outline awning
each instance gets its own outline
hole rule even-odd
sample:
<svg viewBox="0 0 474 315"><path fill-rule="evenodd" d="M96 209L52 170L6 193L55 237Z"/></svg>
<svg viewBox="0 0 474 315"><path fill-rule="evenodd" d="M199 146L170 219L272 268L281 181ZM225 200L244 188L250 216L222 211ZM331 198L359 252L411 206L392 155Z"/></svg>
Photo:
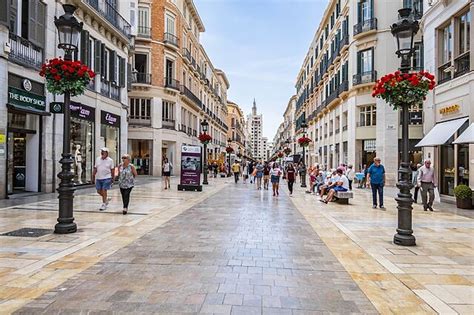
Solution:
<svg viewBox="0 0 474 315"><path fill-rule="evenodd" d="M45 116L49 116L52 114L49 112L44 111L29 107L24 107L11 104L7 104L7 108L13 111L21 112L25 113L38 115Z"/></svg>
<svg viewBox="0 0 474 315"><path fill-rule="evenodd" d="M439 123L434 126L416 146L417 147L428 147L433 146L444 145L449 139L468 119L466 116L465 118L461 118L444 122Z"/></svg>
<svg viewBox="0 0 474 315"><path fill-rule="evenodd" d="M474 144L474 123L471 123L471 125L452 143L457 144L465 144L469 143Z"/></svg>

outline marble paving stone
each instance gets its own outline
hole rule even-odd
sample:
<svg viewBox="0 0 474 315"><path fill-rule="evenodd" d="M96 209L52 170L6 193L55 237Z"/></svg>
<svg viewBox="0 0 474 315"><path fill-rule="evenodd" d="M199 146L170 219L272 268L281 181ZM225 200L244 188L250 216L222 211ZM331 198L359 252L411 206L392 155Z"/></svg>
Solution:
<svg viewBox="0 0 474 315"><path fill-rule="evenodd" d="M285 195L275 199L266 191L249 190L242 185L228 185L219 193L195 205L156 228L150 230L132 243L117 249L111 255L63 283L58 290L51 290L33 301L18 313L34 309L46 313L59 313L79 310L84 313L106 311L115 312L162 313L243 314L291 314L295 311L349 313L375 312L375 308L362 292L308 223ZM59 269L77 268L86 262L55 262ZM104 250L108 244L99 244ZM109 226L97 224L96 227Z"/></svg>

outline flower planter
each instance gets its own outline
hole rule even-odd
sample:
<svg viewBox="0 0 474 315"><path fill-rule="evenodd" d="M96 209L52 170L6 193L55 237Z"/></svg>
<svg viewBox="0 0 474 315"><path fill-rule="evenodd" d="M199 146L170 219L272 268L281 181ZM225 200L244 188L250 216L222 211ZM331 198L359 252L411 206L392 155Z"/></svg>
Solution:
<svg viewBox="0 0 474 315"><path fill-rule="evenodd" d="M472 199L464 199L456 198L456 204L457 208L462 209L473 209L472 204Z"/></svg>

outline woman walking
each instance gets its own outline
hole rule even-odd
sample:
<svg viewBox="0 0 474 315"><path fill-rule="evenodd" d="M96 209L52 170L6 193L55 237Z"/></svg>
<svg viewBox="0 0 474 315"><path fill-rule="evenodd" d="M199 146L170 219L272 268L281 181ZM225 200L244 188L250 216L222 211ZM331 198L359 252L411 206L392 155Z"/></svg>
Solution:
<svg viewBox="0 0 474 315"><path fill-rule="evenodd" d="M281 171L276 162L275 164L274 162L273 167L270 172L272 187L273 192L273 196L278 196L279 194L279 182L281 174Z"/></svg>
<svg viewBox="0 0 474 315"><path fill-rule="evenodd" d="M292 163L290 163L287 168L286 172L286 176L288 187L290 194L291 197L293 193L293 186L295 181L296 171Z"/></svg>
<svg viewBox="0 0 474 315"><path fill-rule="evenodd" d="M172 165L168 160L168 158L164 158L163 165L163 170L162 168L163 173L165 188L166 189L170 189L170 175L172 167Z"/></svg>
<svg viewBox="0 0 474 315"><path fill-rule="evenodd" d="M130 198L130 194L134 186L135 177L137 176L137 171L133 164L130 163L130 157L127 153L122 156L122 163L119 165L118 170L119 186L122 198L123 204L123 215L127 215Z"/></svg>
<svg viewBox="0 0 474 315"><path fill-rule="evenodd" d="M242 171L243 177L243 183L245 184L247 183L248 175L248 162L244 162L243 165L244 165L243 168L243 173Z"/></svg>

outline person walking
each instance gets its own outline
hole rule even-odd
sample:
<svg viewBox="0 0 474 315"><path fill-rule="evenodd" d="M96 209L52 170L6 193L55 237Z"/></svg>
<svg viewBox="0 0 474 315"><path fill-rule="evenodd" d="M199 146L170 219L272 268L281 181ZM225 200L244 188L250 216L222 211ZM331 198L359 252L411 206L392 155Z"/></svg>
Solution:
<svg viewBox="0 0 474 315"><path fill-rule="evenodd" d="M212 167L214 178L217 178L218 170L218 165L215 160L212 165Z"/></svg>
<svg viewBox="0 0 474 315"><path fill-rule="evenodd" d="M264 166L263 166L261 161L259 161L256 166L255 168L256 170L256 186L258 190L262 189L262 182Z"/></svg>
<svg viewBox="0 0 474 315"><path fill-rule="evenodd" d="M236 184L237 184L239 179L241 167L238 161L235 161L232 165L232 171L234 175L234 179Z"/></svg>
<svg viewBox="0 0 474 315"><path fill-rule="evenodd" d="M268 162L265 162L263 171L264 189L268 191L270 179L270 170L271 170L270 166Z"/></svg>
<svg viewBox="0 0 474 315"><path fill-rule="evenodd" d="M373 204L373 208L376 209L377 207L377 192L379 197L379 203L380 209L385 210L383 198L383 189L385 182L385 167L381 164L381 160L378 156L374 158L374 163L368 168L367 173L367 186L372 189Z"/></svg>
<svg viewBox="0 0 474 315"><path fill-rule="evenodd" d="M281 171L276 162L275 162L270 172L272 186L273 196L279 196L279 184L281 173Z"/></svg>
<svg viewBox="0 0 474 315"><path fill-rule="evenodd" d="M424 161L424 165L419 168L418 172L417 181L417 185L421 190L421 195L424 211L428 210L433 211L433 208L432 208L435 197L434 190L437 186L437 180L435 172L433 167L431 167L431 161L432 160L428 159ZM429 199L427 198L429 193Z"/></svg>
<svg viewBox="0 0 474 315"><path fill-rule="evenodd" d="M366 165L364 164L361 170L361 172L363 175L362 179L359 181L359 185L358 188L366 188L367 184L367 172L368 170Z"/></svg>
<svg viewBox="0 0 474 315"><path fill-rule="evenodd" d="M164 189L170 189L170 176L173 165L169 162L168 158L165 157L163 161L162 174L163 174L165 187Z"/></svg>
<svg viewBox="0 0 474 315"><path fill-rule="evenodd" d="M300 176L300 184L304 183L303 182L303 178L305 174L306 171L304 166L303 163L304 162L300 162L298 168L298 172Z"/></svg>
<svg viewBox="0 0 474 315"><path fill-rule="evenodd" d="M123 206L123 215L127 215L130 198L130 195L135 183L135 178L137 175L136 169L133 164L130 163L130 157L127 153L122 156L122 162L118 168L118 172L119 186L122 198Z"/></svg>
<svg viewBox="0 0 474 315"><path fill-rule="evenodd" d="M355 176L355 172L353 168L353 165L349 164L345 172L345 174L349 182L349 190L353 191L352 190L352 186Z"/></svg>
<svg viewBox="0 0 474 315"><path fill-rule="evenodd" d="M102 198L102 203L99 210L103 211L106 210L110 200L110 198L108 198L107 191L111 189L113 181L115 178L115 165L113 159L108 156L109 152L108 148L104 147L100 149L101 155L97 157L92 176L92 179L95 184L97 192Z"/></svg>
<svg viewBox="0 0 474 315"><path fill-rule="evenodd" d="M243 183L245 184L247 183L248 175L248 162L243 162L242 173Z"/></svg>
<svg viewBox="0 0 474 315"><path fill-rule="evenodd" d="M291 197L293 193L293 188L296 176L296 171L293 165L293 163L289 163L289 164L287 167L286 174L286 178L288 186L289 192Z"/></svg>
<svg viewBox="0 0 474 315"><path fill-rule="evenodd" d="M255 166L253 162L251 161L249 164L249 170L250 180L250 184L252 184L254 180L254 174L253 176Z"/></svg>
<svg viewBox="0 0 474 315"><path fill-rule="evenodd" d="M420 190L420 186L418 186L418 178L419 170L422 166L422 165L418 163L416 166L416 171L415 169L412 173L412 183L414 187L414 191L413 202L416 203L417 203L419 190Z"/></svg>

